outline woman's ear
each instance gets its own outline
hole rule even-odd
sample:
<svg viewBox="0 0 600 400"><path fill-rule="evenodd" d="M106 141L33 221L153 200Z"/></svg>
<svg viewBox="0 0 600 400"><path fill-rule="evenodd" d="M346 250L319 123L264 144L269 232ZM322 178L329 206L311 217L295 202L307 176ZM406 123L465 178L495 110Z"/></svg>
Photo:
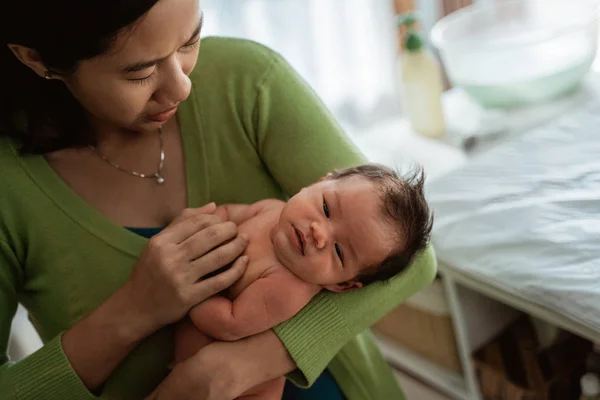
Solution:
<svg viewBox="0 0 600 400"><path fill-rule="evenodd" d="M48 75L48 70L45 65L41 60L39 53L35 50L31 48L20 45L12 44L7 44L8 48L10 49L17 59L32 70L39 76L43 78L50 79L56 76Z"/></svg>

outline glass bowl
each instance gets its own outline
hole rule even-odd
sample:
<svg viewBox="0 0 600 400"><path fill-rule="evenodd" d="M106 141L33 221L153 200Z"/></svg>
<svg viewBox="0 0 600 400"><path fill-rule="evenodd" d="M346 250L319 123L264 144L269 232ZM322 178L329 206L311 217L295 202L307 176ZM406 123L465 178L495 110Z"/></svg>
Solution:
<svg viewBox="0 0 600 400"><path fill-rule="evenodd" d="M454 86L460 87L479 103L488 108L506 108L525 105L555 98L575 88L588 71L595 57L598 37L598 1L590 0L506 0L479 4L461 9L440 20L432 29L431 41L439 51L449 79Z"/></svg>

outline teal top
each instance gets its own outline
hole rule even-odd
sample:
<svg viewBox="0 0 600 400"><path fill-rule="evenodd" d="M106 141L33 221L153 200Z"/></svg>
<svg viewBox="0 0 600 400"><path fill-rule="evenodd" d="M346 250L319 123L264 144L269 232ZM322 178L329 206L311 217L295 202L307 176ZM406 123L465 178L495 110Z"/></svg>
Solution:
<svg viewBox="0 0 600 400"><path fill-rule="evenodd" d="M96 397L88 391L72 368L61 347L61 334L105 300L126 281L147 240L110 220L78 196L54 171L42 156L20 156L15 145L8 137L0 137L0 317L0 392L3 400L71 399L135 399L144 397L165 378L172 356L172 327L165 327L146 339L122 362L105 383ZM203 38L197 67L190 75L192 90L188 99L181 104L177 115L184 149L188 207L196 207L209 203L252 203L265 198L286 198L336 168L365 162L364 158L309 87L278 54L254 42L225 38ZM402 395L390 370L366 329L395 306L433 280L436 270L434 252L429 248L418 256L407 271L387 284L374 284L355 292L344 294L320 293L298 315L273 328L299 368L287 377L298 385L311 385L327 366L348 400L397 399ZM18 362L9 361L6 352L11 322L19 302L25 306L44 344L40 350Z"/></svg>
<svg viewBox="0 0 600 400"><path fill-rule="evenodd" d="M127 229L136 234L143 237L148 239L157 234L164 228L160 227L127 227Z"/></svg>

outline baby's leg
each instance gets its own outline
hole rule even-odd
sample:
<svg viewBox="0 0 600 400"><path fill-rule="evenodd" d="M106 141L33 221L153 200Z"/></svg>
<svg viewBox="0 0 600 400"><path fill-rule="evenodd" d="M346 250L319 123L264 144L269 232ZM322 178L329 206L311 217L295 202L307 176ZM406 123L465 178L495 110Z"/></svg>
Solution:
<svg viewBox="0 0 600 400"><path fill-rule="evenodd" d="M187 318L180 323L175 335L174 346L174 364L182 361L196 354L199 350L214 341L213 339L206 335L196 328L190 320Z"/></svg>
<svg viewBox="0 0 600 400"><path fill-rule="evenodd" d="M285 382L285 378L281 377L264 383L256 386L245 392L242 396L237 398L236 400L281 400L283 393Z"/></svg>

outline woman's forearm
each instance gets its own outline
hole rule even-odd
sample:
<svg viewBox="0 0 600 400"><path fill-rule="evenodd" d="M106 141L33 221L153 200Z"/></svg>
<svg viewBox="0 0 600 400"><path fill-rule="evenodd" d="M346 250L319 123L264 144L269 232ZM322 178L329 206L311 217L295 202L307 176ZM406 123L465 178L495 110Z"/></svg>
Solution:
<svg viewBox="0 0 600 400"><path fill-rule="evenodd" d="M271 329L262 333L233 342L215 342L202 349L196 356L189 360L198 367L197 374L202 374L209 370L213 372L218 371L215 375L217 382L210 382L214 386L210 392L223 394L225 396L219 398L236 398L249 389L257 385L284 375L294 370L296 366L283 344Z"/></svg>
<svg viewBox="0 0 600 400"><path fill-rule="evenodd" d="M141 340L156 330L159 326L153 326L152 321L145 319L143 314L130 307L131 303L127 287L120 289L97 308L66 331L62 337L62 347L72 367L85 385L91 391L97 390L130 352L134 349Z"/></svg>

